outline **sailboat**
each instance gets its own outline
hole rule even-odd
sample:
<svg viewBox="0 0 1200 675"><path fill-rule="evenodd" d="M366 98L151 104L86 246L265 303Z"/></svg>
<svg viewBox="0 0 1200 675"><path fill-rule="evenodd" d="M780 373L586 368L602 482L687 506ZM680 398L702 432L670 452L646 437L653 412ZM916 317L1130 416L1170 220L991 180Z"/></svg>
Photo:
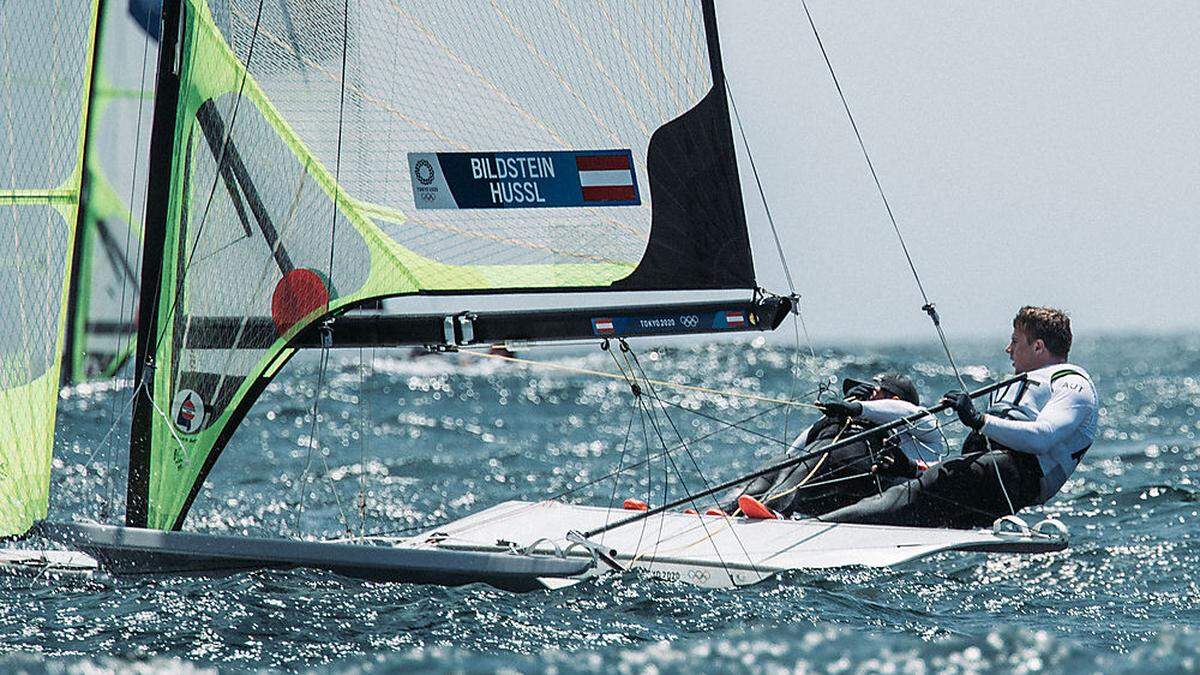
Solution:
<svg viewBox="0 0 1200 675"><path fill-rule="evenodd" d="M163 4L142 249L125 520L123 525L47 521L50 447L64 327L61 311L31 317L19 309L31 302L68 303L83 142L68 143L61 159L66 183L0 184L0 206L31 236L57 232L55 252L17 247L3 292L23 291L4 307L25 342L38 338L39 369L12 369L14 340L2 344L6 364L0 384L0 409L11 422L0 437L5 466L28 467L0 476L0 524L8 535L46 537L89 555L112 574L193 573L272 567L309 567L367 579L452 584L481 581L512 589L549 587L632 566L705 585L740 586L795 567L892 564L946 550L1033 552L1059 550L1066 542L1052 526L971 532L783 521L767 523L666 510L710 496L698 493L641 512L552 502L510 502L414 537L330 542L214 535L181 531L201 487L255 400L298 350L403 345L450 351L480 346L582 341L626 353L630 339L773 331L796 312L796 295L767 293L756 281L713 0L664 3L511 1L414 3L223 0L169 0ZM36 122L78 140L88 107L97 1L77 0L55 20L73 29L40 36L72 68L71 116ZM431 298L443 308L436 312L354 314L354 309L403 296ZM7 166L52 165L43 146L10 149ZM29 46L1 64L10 73L38 68ZM55 262L34 290L28 280L33 259ZM8 2L4 27L36 22ZM634 394L654 384L635 374L629 383ZM485 296L510 306L477 309ZM634 527L659 534L632 537Z"/></svg>

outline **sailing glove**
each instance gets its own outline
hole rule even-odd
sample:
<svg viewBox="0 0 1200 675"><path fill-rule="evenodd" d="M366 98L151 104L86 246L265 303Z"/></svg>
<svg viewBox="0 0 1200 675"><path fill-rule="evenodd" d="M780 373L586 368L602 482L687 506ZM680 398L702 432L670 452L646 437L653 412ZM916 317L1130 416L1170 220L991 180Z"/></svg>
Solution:
<svg viewBox="0 0 1200 675"><path fill-rule="evenodd" d="M942 399L942 403L947 404L953 409L963 424L974 431L979 431L985 423L984 415L976 409L970 396L962 391L952 391L946 393Z"/></svg>
<svg viewBox="0 0 1200 675"><path fill-rule="evenodd" d="M828 402L819 402L815 404L822 412L825 416L833 418L849 418L856 417L862 414L863 410L861 403L847 401L832 401Z"/></svg>
<svg viewBox="0 0 1200 675"><path fill-rule="evenodd" d="M845 397L849 399L866 400L870 398L874 392L875 387L867 383L861 383L854 386L847 391Z"/></svg>

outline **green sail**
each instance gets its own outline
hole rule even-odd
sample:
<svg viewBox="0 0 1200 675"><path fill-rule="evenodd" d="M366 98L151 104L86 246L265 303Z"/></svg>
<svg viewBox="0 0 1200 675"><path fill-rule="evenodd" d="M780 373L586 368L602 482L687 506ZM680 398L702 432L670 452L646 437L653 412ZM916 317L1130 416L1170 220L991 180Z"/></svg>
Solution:
<svg viewBox="0 0 1200 675"><path fill-rule="evenodd" d="M0 535L21 534L47 513L50 470L70 270L81 183L85 120L87 115L98 1L78 0L52 3L0 2L0 224L0 294L5 295L0 302Z"/></svg>
<svg viewBox="0 0 1200 675"><path fill-rule="evenodd" d="M354 2L344 17L341 3L184 0L178 56L179 99L170 121L157 109L155 123L173 122L173 157L162 247L145 255L161 257L161 278L142 316L153 341L148 443L133 442L128 523L166 529L179 528L206 475L254 400L293 352L288 341L307 326L370 299L429 292L494 292L506 289L611 289L647 266L671 271L672 260L688 260L688 274L715 279L705 287L753 287L745 225L712 28L712 2L547 2ZM588 203L538 208L430 210L421 206L418 187L428 176L408 166L413 154L604 151L629 157L626 179L639 196L616 207ZM648 179L652 137L660 147L657 191L668 187L663 209L650 209L656 196ZM651 236L651 223L688 210L671 221L677 246L658 246ZM662 130L696 109L699 121L672 136ZM645 288L670 286L671 275L646 276ZM719 249L741 265L724 265L706 252ZM709 218L717 235L686 227ZM656 249L664 264L642 265ZM722 235L729 222L736 237Z"/></svg>
<svg viewBox="0 0 1200 675"><path fill-rule="evenodd" d="M146 154L151 123L157 45L129 14L130 9L125 2L106 2L101 8L86 141L82 201L68 314L67 342L62 374L64 385L113 378L134 352L134 323L138 289L137 261L141 243L141 214L137 212L145 197Z"/></svg>

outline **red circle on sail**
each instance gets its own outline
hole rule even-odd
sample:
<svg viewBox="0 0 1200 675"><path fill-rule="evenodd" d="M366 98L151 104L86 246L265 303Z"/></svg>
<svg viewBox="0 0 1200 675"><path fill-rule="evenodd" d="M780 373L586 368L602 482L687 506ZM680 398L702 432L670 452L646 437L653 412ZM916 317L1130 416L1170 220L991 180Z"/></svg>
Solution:
<svg viewBox="0 0 1200 675"><path fill-rule="evenodd" d="M284 333L302 319L317 310L325 306L329 301L329 295L326 285L321 277L313 270L297 268L286 273L277 285L272 297L271 311L273 320L279 332Z"/></svg>

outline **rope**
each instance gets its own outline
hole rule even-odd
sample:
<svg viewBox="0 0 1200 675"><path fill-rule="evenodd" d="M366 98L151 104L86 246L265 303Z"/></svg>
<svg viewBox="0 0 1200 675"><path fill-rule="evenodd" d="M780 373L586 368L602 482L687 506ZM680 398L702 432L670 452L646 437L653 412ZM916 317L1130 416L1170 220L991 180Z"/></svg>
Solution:
<svg viewBox="0 0 1200 675"><path fill-rule="evenodd" d="M992 465L996 475L998 482L1007 505L1009 509L1010 515L1016 515L1016 510L1014 507L1000 472L998 464L993 461ZM984 436L985 442L989 451L993 450L991 443L991 440Z"/></svg>
<svg viewBox="0 0 1200 675"><path fill-rule="evenodd" d="M830 455L828 451L820 456L820 457L810 472L797 485L790 489L780 493L769 495L765 501L772 501L778 498L792 494L808 483L816 474L819 469ZM836 444L841 438L843 433L849 428L850 418L847 418L831 442ZM796 465L784 480L792 474L801 465Z"/></svg>
<svg viewBox="0 0 1200 675"><path fill-rule="evenodd" d="M660 403L660 409L678 438L687 456L707 489L710 485L689 447L665 408ZM651 393L657 400L657 396L636 355L622 339L621 345L622 352L627 361L631 358L633 363L629 370L632 374L634 365ZM713 543L713 549L726 573L732 578L726 561L702 517L697 512L697 518L704 529L706 537ZM675 473L685 493L690 496L691 492L671 453L666 453L666 457ZM661 445L665 449L667 445L657 421L657 415L651 414L650 420ZM757 569L748 551L734 530L734 536L746 559L757 574ZM665 517L660 522L659 537L655 544L654 557L658 556L659 545L662 540L662 529L665 524ZM720 505L715 495L710 492L715 506L720 510ZM636 396L644 412L646 408L641 396ZM664 494L663 503L667 501L664 484ZM693 509L697 505L692 501Z"/></svg>
<svg viewBox="0 0 1200 675"><path fill-rule="evenodd" d="M923 300L924 304L922 308L929 316L934 325L940 341L957 380L965 392L967 387L954 358L934 304L930 301L890 204L887 198L860 131L849 106L847 98L842 88L828 54L807 4L807 0L801 0L802 6L835 86L884 206Z"/></svg>
<svg viewBox="0 0 1200 675"><path fill-rule="evenodd" d="M606 514L605 524L607 525L615 502L616 496L620 486L620 478L623 471L625 457L628 449L629 441L633 425L633 415L630 414L629 421L623 443L617 469L613 474L614 478L613 487L608 504L609 511Z"/></svg>
<svg viewBox="0 0 1200 675"><path fill-rule="evenodd" d="M781 405L819 409L816 405L797 401L768 397L742 392L716 389L657 380L646 379L646 383L675 389L743 399L766 403L772 403ZM543 361L538 361L511 356L463 349L457 352L481 358L488 358L576 373L617 380L628 381L625 376L617 374Z"/></svg>

